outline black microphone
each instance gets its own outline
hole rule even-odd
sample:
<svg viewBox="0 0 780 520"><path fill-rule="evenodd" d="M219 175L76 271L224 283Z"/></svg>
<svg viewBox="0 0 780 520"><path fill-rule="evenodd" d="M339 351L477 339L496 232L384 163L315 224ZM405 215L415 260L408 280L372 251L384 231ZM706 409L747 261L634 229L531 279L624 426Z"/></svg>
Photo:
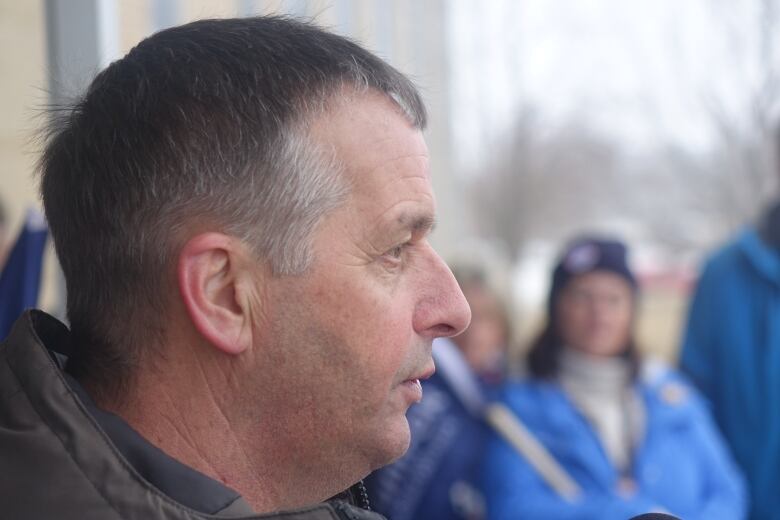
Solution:
<svg viewBox="0 0 780 520"><path fill-rule="evenodd" d="M631 518L630 520L682 520L675 516L669 514L661 513L646 513Z"/></svg>

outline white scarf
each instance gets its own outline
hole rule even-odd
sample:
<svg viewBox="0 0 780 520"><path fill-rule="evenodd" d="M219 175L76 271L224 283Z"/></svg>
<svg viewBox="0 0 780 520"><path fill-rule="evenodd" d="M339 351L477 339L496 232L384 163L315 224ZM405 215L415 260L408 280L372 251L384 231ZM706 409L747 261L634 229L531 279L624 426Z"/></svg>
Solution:
<svg viewBox="0 0 780 520"><path fill-rule="evenodd" d="M640 397L633 388L630 363L623 357L601 357L591 356L565 347L559 359L559 381L567 395L592 426L596 435L610 460L621 473L630 472L634 449L644 435L645 419L645 409Z"/></svg>

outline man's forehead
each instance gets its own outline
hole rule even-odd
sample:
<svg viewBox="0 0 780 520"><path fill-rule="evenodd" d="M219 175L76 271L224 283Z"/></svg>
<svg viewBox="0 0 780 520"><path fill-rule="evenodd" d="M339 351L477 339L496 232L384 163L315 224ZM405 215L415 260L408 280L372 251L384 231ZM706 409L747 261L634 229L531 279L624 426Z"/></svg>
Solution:
<svg viewBox="0 0 780 520"><path fill-rule="evenodd" d="M435 205L430 178L428 150L420 130L413 126L392 100L375 91L350 97L350 103L339 102L331 105L330 110L313 122L312 129L314 139L330 148L350 187L350 203L356 215L353 224L362 224L363 229L390 235L428 232L434 225Z"/></svg>
<svg viewBox="0 0 780 520"><path fill-rule="evenodd" d="M405 156L427 158L428 150L420 130L412 125L395 102L386 95L370 90L366 92L350 94L328 105L328 109L313 120L310 129L314 139L334 149L336 153L349 162L345 166L351 168L370 167L373 160L385 158L376 157L377 153L384 151L391 154L395 151L400 156L400 150Z"/></svg>

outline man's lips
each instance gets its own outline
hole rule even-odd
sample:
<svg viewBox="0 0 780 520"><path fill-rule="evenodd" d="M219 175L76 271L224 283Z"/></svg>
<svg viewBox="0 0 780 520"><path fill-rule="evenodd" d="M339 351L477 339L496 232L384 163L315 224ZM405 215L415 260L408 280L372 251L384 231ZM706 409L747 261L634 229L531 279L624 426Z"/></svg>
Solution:
<svg viewBox="0 0 780 520"><path fill-rule="evenodd" d="M435 367L432 361L430 365L425 369L414 376L405 381L418 381L425 380L431 377L435 372Z"/></svg>
<svg viewBox="0 0 780 520"><path fill-rule="evenodd" d="M422 398L422 392L423 394L422 386L419 379L410 379L404 381L400 386L406 390L404 391L409 393L409 397L412 402L419 402Z"/></svg>
<svg viewBox="0 0 780 520"><path fill-rule="evenodd" d="M409 392L409 397L412 402L419 402L422 398L422 386L420 381L427 379L433 375L435 371L435 367L431 361L430 366L418 373L413 377L403 381L401 385L403 387Z"/></svg>

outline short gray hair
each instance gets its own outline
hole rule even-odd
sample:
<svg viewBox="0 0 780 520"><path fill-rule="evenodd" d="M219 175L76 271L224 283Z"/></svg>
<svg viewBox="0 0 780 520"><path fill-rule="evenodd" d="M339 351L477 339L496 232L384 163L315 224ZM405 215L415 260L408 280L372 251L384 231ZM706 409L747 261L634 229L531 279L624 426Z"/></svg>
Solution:
<svg viewBox="0 0 780 520"><path fill-rule="evenodd" d="M142 354L137 345L160 343L165 334L163 290L171 284L172 260L193 229L221 230L246 240L260 257L267 259L276 275L300 274L311 263L310 238L320 219L344 200L349 188L333 151L313 141L307 129L313 118L325 112L343 92L375 90L391 98L414 127L425 128L426 108L413 84L399 72L353 42L306 23L279 17L261 17L244 19L204 20L156 33L98 75L81 101L52 111L52 122L44 132L45 148L39 166L44 206L68 288L67 305L75 349L68 369L117 398Z"/></svg>

